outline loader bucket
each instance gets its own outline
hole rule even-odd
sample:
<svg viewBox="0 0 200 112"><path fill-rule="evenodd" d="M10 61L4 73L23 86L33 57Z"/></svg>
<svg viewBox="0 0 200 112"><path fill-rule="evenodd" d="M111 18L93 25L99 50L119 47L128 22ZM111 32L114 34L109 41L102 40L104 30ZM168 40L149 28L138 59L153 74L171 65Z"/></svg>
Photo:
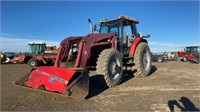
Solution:
<svg viewBox="0 0 200 112"><path fill-rule="evenodd" d="M200 58L195 58L188 61L192 62L190 63L195 63L199 64L200 62Z"/></svg>
<svg viewBox="0 0 200 112"><path fill-rule="evenodd" d="M65 95L71 96L75 98L79 98L83 99L88 95L89 91L89 75L86 70L76 70L63 68L53 67L47 67L41 66L36 69L32 71L27 82L24 84L22 83L27 80L27 75L15 82L22 86L24 85L28 87L36 89L38 88L38 89L42 88L46 90L46 91L55 92L62 94L67 94Z"/></svg>

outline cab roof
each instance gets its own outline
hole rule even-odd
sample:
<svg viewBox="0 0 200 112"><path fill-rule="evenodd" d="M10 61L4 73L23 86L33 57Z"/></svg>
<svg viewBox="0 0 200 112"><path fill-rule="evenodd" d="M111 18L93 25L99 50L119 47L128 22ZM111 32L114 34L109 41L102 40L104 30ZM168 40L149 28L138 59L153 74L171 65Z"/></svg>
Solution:
<svg viewBox="0 0 200 112"><path fill-rule="evenodd" d="M113 22L121 20L124 22L122 23L128 24L129 23L133 23L137 24L140 22L136 19L128 16L121 15L123 16L117 16L117 17L113 19L109 19L108 21L108 19L104 19L100 20L100 23L106 23Z"/></svg>
<svg viewBox="0 0 200 112"><path fill-rule="evenodd" d="M185 48L200 48L200 46L188 46Z"/></svg>
<svg viewBox="0 0 200 112"><path fill-rule="evenodd" d="M47 44L44 42L28 42L28 45L37 44L41 44L39 45L43 44Z"/></svg>

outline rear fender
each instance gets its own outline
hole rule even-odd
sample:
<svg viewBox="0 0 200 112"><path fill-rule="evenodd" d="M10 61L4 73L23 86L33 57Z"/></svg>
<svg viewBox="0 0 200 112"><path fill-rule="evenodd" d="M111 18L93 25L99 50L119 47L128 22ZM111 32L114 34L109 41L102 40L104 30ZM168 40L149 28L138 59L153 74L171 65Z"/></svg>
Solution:
<svg viewBox="0 0 200 112"><path fill-rule="evenodd" d="M137 45L141 42L143 42L147 43L147 40L146 40L142 38L135 38L132 44L131 45L129 52L129 55L134 55Z"/></svg>

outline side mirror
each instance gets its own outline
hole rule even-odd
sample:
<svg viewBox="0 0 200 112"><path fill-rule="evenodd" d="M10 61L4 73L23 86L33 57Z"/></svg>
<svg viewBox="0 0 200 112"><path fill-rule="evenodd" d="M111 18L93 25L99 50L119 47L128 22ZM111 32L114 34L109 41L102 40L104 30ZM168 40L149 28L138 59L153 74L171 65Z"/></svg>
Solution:
<svg viewBox="0 0 200 112"><path fill-rule="evenodd" d="M147 36L143 36L141 32L138 32L138 36L141 38L150 38L151 36L149 33Z"/></svg>
<svg viewBox="0 0 200 112"><path fill-rule="evenodd" d="M149 34L145 37L148 38L152 37L151 36L151 34Z"/></svg>

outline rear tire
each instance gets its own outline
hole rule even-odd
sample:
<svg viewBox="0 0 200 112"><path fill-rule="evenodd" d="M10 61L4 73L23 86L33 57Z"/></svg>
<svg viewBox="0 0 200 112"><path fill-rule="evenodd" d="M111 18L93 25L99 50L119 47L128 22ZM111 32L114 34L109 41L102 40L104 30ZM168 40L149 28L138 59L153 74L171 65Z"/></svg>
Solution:
<svg viewBox="0 0 200 112"><path fill-rule="evenodd" d="M121 78L122 72L122 59L120 54L117 50L113 49L106 49L102 51L99 56L97 63L97 74L102 75L104 76L105 84L109 87L113 87L119 84Z"/></svg>
<svg viewBox="0 0 200 112"><path fill-rule="evenodd" d="M135 77L139 77L140 78L145 77L149 75L151 71L151 53L149 47L147 43L141 42L141 44L140 42L136 48L134 56L134 60L135 66L134 64L133 71L137 70L136 71L134 74Z"/></svg>
<svg viewBox="0 0 200 112"><path fill-rule="evenodd" d="M28 65L32 68L33 67L37 67L38 65L38 61L35 59L33 58L28 61Z"/></svg>

